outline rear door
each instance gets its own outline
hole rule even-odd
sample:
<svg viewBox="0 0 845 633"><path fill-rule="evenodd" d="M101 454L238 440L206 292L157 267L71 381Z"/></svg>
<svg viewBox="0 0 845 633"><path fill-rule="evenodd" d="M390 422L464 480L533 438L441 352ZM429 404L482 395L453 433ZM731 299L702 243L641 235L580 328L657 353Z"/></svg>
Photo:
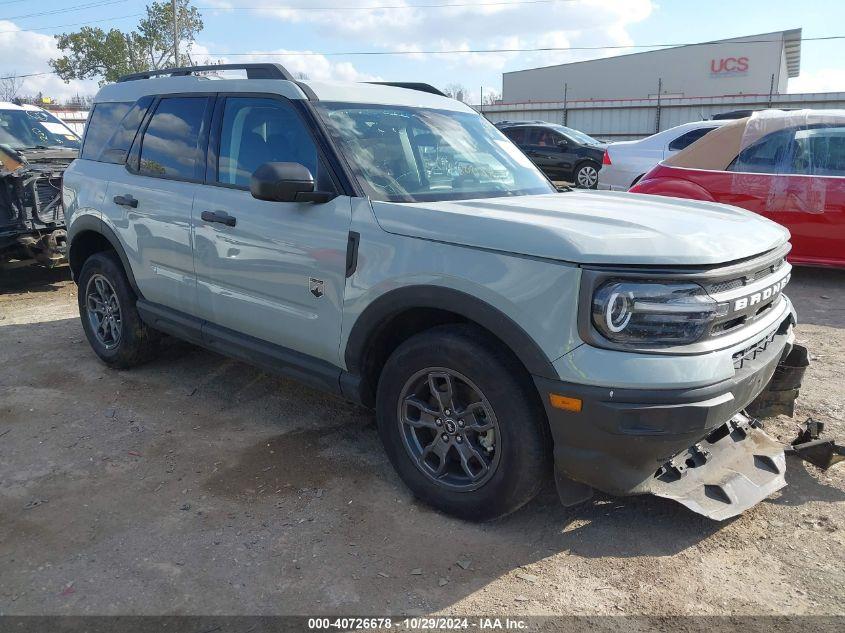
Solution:
<svg viewBox="0 0 845 633"><path fill-rule="evenodd" d="M164 96L156 101L133 145L125 167L114 174L109 184L103 211L104 219L119 236L131 261L136 281L145 299L191 315L197 315L196 289L191 236L191 215L195 195L205 169L204 150L213 99L206 95Z"/></svg>
<svg viewBox="0 0 845 633"><path fill-rule="evenodd" d="M326 203L264 201L253 198L249 190L250 175L265 162L293 162L305 165L313 174L319 190L339 190L303 114L289 100L273 95L222 95L218 98L212 129L206 183L198 188L194 206L193 225L199 308L202 317L212 324L338 365L341 316L352 200L343 194ZM226 218L225 222L202 219L207 218Z"/></svg>

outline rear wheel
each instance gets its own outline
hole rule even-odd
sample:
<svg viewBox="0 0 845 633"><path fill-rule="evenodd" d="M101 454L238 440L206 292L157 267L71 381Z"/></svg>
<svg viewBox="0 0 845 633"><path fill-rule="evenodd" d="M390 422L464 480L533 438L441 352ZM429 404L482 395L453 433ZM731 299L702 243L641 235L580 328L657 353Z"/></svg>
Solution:
<svg viewBox="0 0 845 633"><path fill-rule="evenodd" d="M523 368L492 339L476 328L461 325L439 327L415 336L401 345L388 360L382 372L377 394L377 415L380 434L389 458L403 480L418 498L441 510L466 519L485 520L508 514L528 502L536 495L551 470L550 444L543 412Z"/></svg>
<svg viewBox="0 0 845 633"><path fill-rule="evenodd" d="M128 368L148 360L157 348L159 335L144 324L139 315L135 306L137 298L128 281L119 258L113 251L95 253L85 261L79 276L78 305L84 331L91 347L102 361L117 368Z"/></svg>

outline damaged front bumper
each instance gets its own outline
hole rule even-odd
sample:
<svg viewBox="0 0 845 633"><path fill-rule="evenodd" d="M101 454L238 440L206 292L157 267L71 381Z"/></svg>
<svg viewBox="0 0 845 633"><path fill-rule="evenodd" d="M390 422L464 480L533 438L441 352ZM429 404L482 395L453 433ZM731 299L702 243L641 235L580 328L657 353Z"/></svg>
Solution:
<svg viewBox="0 0 845 633"><path fill-rule="evenodd" d="M553 437L558 490L564 503L573 503L588 498L594 488L616 495L653 494L673 499L702 514L720 520L735 516L784 486L785 461L783 447L763 433L742 411L764 391L779 366L789 355L795 347L791 318L785 319L777 330L734 357L735 377L713 385L689 389L612 389L567 383L534 377L545 404ZM566 411L552 406L549 394L565 394L581 401L580 411Z"/></svg>
<svg viewBox="0 0 845 633"><path fill-rule="evenodd" d="M46 267L54 267L67 261L67 244L61 186L63 173L71 159L67 151L37 152L35 156L30 155L31 162L21 153L0 147L0 262L11 259L33 259Z"/></svg>

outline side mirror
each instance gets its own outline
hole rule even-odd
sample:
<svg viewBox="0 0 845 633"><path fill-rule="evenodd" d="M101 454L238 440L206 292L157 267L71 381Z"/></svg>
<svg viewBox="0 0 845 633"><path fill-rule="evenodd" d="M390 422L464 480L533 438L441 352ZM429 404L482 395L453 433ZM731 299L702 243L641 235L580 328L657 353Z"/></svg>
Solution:
<svg viewBox="0 0 845 633"><path fill-rule="evenodd" d="M282 162L268 162L258 167L251 177L250 182L250 189L252 196L260 200L284 202L313 202L318 203L327 202L336 196L335 192L316 191L314 178L309 169L300 163Z"/></svg>
<svg viewBox="0 0 845 633"><path fill-rule="evenodd" d="M565 139L561 139L557 141L557 146L561 148L564 148L568 146L568 141Z"/></svg>

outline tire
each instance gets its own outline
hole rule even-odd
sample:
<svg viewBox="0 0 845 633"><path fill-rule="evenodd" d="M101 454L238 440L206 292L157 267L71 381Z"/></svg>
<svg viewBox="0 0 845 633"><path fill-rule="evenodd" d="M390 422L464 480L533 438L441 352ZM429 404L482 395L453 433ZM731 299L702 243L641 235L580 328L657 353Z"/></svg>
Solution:
<svg viewBox="0 0 845 633"><path fill-rule="evenodd" d="M551 474L551 440L544 411L527 372L500 343L475 326L447 324L411 337L398 347L385 364L378 384L376 408L379 433L390 461L404 482L418 499L442 511L460 518L479 521L497 518L513 512L534 498ZM448 397L447 380L443 376L450 376L453 398ZM470 454L467 463L460 457ZM467 407L474 399L476 407Z"/></svg>
<svg viewBox="0 0 845 633"><path fill-rule="evenodd" d="M93 254L86 260L79 275L78 294L78 305L83 328L90 345L99 358L109 366L121 369L129 368L147 361L158 348L159 334L144 324L136 309L137 297L129 283L119 257L112 250ZM107 326L99 329L95 323L107 321L110 316L113 326Z"/></svg>
<svg viewBox="0 0 845 633"><path fill-rule="evenodd" d="M573 177L574 185L579 188L596 189L598 182L598 172L599 170L596 165L590 162L584 162L577 167Z"/></svg>

